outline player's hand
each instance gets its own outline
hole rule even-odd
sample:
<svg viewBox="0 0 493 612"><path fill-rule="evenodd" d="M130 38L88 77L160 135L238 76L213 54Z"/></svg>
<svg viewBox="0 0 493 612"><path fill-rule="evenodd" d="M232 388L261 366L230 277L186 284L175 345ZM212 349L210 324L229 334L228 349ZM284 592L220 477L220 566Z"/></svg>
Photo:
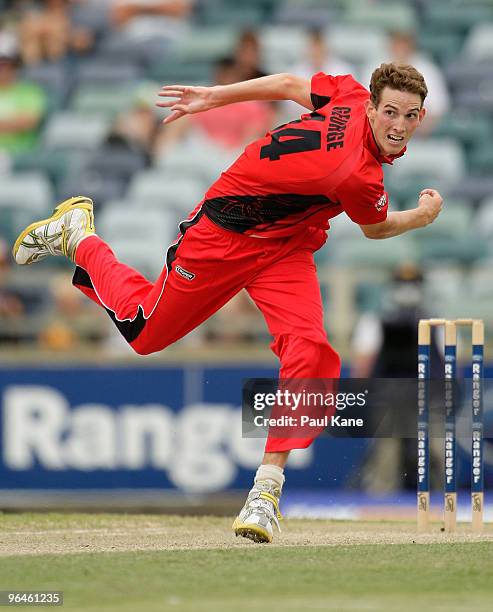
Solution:
<svg viewBox="0 0 493 612"><path fill-rule="evenodd" d="M167 124L172 122L187 114L192 114L205 111L214 107L212 99L212 92L213 88L200 86L167 85L162 87L157 95L162 98L176 98L172 100L158 101L155 106L171 109L171 113L163 120L162 124Z"/></svg>
<svg viewBox="0 0 493 612"><path fill-rule="evenodd" d="M443 206L443 199L437 190L433 189L425 189L420 192L418 203L418 207L424 214L424 225L427 225L433 222L438 216Z"/></svg>

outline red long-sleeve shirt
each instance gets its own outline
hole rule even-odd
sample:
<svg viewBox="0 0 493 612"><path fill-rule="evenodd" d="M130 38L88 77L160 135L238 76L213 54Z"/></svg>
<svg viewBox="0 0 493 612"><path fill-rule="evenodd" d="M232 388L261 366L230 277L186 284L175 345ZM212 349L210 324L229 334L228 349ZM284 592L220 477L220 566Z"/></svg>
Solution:
<svg viewBox="0 0 493 612"><path fill-rule="evenodd" d="M312 76L311 91L314 112L305 114L299 119L278 127L248 146L240 156L207 191L203 205L205 213L218 225L237 232L265 237L276 237L293 235L310 227L329 229L329 219L345 211L355 223L366 225L382 222L387 218L388 196L384 189L382 163L390 163L404 153L405 148L396 156L384 156L380 154L365 112L365 103L369 98L369 92L350 75L333 77L320 72Z"/></svg>

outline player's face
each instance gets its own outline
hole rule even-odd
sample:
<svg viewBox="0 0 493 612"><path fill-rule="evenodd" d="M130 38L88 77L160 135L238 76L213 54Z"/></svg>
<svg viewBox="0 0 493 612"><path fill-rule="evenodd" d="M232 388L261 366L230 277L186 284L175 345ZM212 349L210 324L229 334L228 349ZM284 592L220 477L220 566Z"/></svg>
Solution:
<svg viewBox="0 0 493 612"><path fill-rule="evenodd" d="M421 97L417 94L396 90L385 87L382 92L379 104L376 108L371 101L367 101L367 115L377 144L382 154L387 155L394 155L399 153L406 145L425 115L425 111L421 106Z"/></svg>

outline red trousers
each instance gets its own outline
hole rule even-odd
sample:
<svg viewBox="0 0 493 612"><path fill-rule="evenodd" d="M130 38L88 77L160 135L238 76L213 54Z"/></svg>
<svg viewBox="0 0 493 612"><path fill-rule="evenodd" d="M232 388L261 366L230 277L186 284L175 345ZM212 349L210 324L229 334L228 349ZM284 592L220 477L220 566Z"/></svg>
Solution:
<svg viewBox="0 0 493 612"><path fill-rule="evenodd" d="M262 313L274 339L270 347L280 360L280 378L339 378L341 359L328 342L323 324L323 310L313 253L323 245L326 239L325 231L314 229L291 238L258 238L246 236L218 227L199 211L195 216L181 224L179 238L168 248L165 267L156 282L152 283L135 270L119 262L109 246L96 235L82 241L76 251L76 267L73 282L82 292L106 310L122 334L137 353L148 354L162 350L188 333L213 314L244 287ZM265 452L275 452L308 447L313 438L268 438Z"/></svg>

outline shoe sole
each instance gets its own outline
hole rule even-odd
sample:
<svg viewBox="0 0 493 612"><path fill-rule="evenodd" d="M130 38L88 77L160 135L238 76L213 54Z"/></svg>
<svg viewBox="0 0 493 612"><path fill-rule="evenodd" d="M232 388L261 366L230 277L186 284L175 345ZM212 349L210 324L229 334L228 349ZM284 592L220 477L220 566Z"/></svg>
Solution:
<svg viewBox="0 0 493 612"><path fill-rule="evenodd" d="M74 208L80 208L89 211L92 220L93 203L91 199L81 196L77 196L68 199L56 206L51 217L32 223L21 232L15 242L12 253L15 260L16 256L21 244L28 234L42 226L57 220L67 212Z"/></svg>
<svg viewBox="0 0 493 612"><path fill-rule="evenodd" d="M272 537L265 531L261 528L254 525L248 524L235 524L233 525L233 529L237 537L240 536L251 540L257 543L272 543Z"/></svg>

